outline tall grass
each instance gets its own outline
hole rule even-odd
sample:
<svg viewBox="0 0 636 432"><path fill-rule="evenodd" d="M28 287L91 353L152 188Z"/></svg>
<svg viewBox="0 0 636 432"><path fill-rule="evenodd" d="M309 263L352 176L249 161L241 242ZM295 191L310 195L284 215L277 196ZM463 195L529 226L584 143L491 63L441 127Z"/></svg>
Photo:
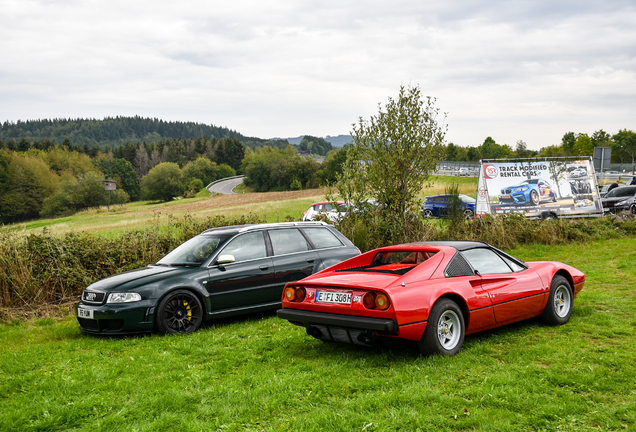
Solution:
<svg viewBox="0 0 636 432"><path fill-rule="evenodd" d="M391 244L441 240L470 240L487 242L499 248L509 249L521 244L562 244L636 236L636 222L632 216L610 216L581 219L562 219L546 221L530 220L519 214L501 215L495 217L488 215L484 217L465 220L461 212L457 217L441 220L424 220L414 217L408 219L408 225L405 230L397 233L386 229L387 220L378 215L370 214L353 214L344 218L336 226L344 234L362 251L366 251Z"/></svg>

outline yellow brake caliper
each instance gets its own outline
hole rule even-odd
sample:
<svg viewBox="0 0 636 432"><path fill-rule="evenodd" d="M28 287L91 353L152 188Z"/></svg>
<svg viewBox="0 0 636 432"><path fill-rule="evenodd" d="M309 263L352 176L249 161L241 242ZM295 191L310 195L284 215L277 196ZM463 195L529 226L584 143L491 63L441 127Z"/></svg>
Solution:
<svg viewBox="0 0 636 432"><path fill-rule="evenodd" d="M188 302L184 300L183 302L183 306L185 307L187 311L188 321L191 321L192 313L191 308Z"/></svg>

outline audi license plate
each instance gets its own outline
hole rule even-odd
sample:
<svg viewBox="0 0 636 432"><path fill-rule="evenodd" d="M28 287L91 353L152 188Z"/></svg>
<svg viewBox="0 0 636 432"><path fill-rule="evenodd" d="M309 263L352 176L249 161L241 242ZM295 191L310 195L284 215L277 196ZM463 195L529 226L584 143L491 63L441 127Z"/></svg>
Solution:
<svg viewBox="0 0 636 432"><path fill-rule="evenodd" d="M318 291L316 297L316 301L325 303L346 304L351 304L352 297L352 293L339 292L323 291Z"/></svg>
<svg viewBox="0 0 636 432"><path fill-rule="evenodd" d="M93 310L87 309L78 308L77 310L77 314L78 318L83 318L94 319L93 312Z"/></svg>

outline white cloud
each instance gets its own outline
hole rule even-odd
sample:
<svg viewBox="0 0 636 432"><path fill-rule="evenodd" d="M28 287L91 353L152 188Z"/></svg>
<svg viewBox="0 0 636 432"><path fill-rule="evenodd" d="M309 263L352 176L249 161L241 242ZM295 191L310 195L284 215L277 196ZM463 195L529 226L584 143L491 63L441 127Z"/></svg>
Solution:
<svg viewBox="0 0 636 432"><path fill-rule="evenodd" d="M636 11L631 1L502 1L469 0L449 2L311 1L307 2L205 1L24 1L0 0L0 120L136 115L202 122L229 127L247 135L263 137L309 134L320 136L348 133L352 122L377 112L377 104L397 95L400 84L420 85L424 94L437 97L437 106L448 113L449 139L460 145L478 145L489 135L500 143L513 144L521 138L533 149L556 143L569 131L592 133L600 127L613 134L620 128L636 129L633 118L636 107Z"/></svg>

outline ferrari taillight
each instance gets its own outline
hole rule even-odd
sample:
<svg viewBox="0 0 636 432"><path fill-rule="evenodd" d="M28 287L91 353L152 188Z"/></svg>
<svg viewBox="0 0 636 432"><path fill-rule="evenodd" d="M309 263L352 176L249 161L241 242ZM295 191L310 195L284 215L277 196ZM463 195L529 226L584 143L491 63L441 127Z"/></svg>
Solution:
<svg viewBox="0 0 636 432"><path fill-rule="evenodd" d="M295 301L300 302L304 301L306 295L306 291L304 287L298 287L295 291Z"/></svg>
<svg viewBox="0 0 636 432"><path fill-rule="evenodd" d="M371 309L375 308L375 300L376 296L373 292L369 292L364 295L363 300L363 304L367 309Z"/></svg>
<svg viewBox="0 0 636 432"><path fill-rule="evenodd" d="M384 294L380 294L376 296L375 300L375 304L377 308L381 310L387 310L390 304L388 297Z"/></svg>
<svg viewBox="0 0 636 432"><path fill-rule="evenodd" d="M284 296L287 301L293 302L295 299L295 291L294 287L287 287L284 292Z"/></svg>
<svg viewBox="0 0 636 432"><path fill-rule="evenodd" d="M390 302L387 295L383 294L384 293L367 292L363 297L362 301L365 308L370 309L374 309L385 310L389 308Z"/></svg>
<svg viewBox="0 0 636 432"><path fill-rule="evenodd" d="M306 291L304 287L300 287L296 288L291 286L284 289L284 297L287 301L292 302L303 302L306 296Z"/></svg>

